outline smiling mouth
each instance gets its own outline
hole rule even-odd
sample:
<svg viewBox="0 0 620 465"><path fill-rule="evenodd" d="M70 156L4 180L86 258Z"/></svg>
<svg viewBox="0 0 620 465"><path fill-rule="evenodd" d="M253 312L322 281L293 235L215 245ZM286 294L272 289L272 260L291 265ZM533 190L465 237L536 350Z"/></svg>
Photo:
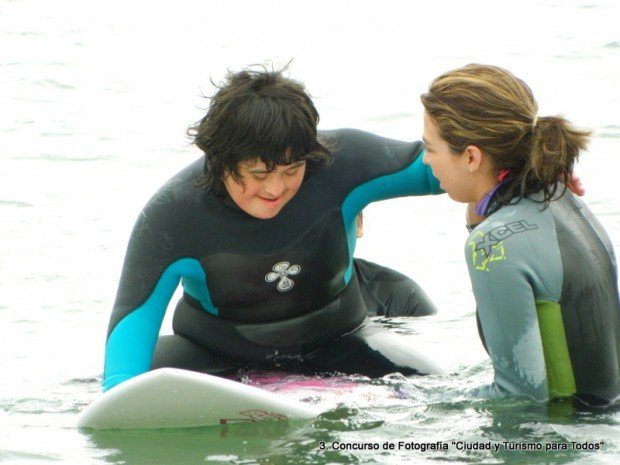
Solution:
<svg viewBox="0 0 620 465"><path fill-rule="evenodd" d="M269 206L274 206L278 204L281 200L281 197L273 198L274 199L262 197L259 196L259 197L263 202Z"/></svg>

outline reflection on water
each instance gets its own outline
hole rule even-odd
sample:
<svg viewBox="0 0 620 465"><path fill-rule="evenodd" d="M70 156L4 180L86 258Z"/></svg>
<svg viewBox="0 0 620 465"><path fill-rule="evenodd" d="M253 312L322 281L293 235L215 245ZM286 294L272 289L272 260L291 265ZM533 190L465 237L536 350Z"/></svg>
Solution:
<svg viewBox="0 0 620 465"><path fill-rule="evenodd" d="M383 415L375 410L366 413L342 407L326 413L312 422L275 422L173 430L97 431L83 432L94 447L104 454L106 463L113 464L225 463L238 464L284 464L379 463L383 464L444 462L449 463L521 463L535 464L599 463L602 457L617 454L618 450L614 443L618 423L612 415L577 412L569 405L557 404L549 406L513 399L505 401L458 402L417 406L413 411L400 408ZM595 423L598 432L586 434L577 424Z"/></svg>
<svg viewBox="0 0 620 465"><path fill-rule="evenodd" d="M106 460L112 464L120 463L141 464L166 464L179 463L179 459L184 463L202 463L211 459L225 463L238 463L247 458L248 450L252 458L270 453L283 438L291 436L291 441L304 430L304 425L291 425L286 422L267 422L259 424L249 424L219 427L164 430L109 431L92 431L85 433L94 446L107 452ZM227 456L227 461L219 459Z"/></svg>

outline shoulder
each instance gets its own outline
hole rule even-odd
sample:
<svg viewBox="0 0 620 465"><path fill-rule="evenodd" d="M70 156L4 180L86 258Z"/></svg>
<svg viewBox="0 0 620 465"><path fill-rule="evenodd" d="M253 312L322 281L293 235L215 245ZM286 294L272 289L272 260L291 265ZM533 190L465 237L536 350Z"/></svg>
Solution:
<svg viewBox="0 0 620 465"><path fill-rule="evenodd" d="M148 202L145 209L161 208L163 205L172 204L182 204L195 201L196 197L202 190L198 186L202 176L204 163L203 158L200 158L178 172L165 182L155 193Z"/></svg>
<svg viewBox="0 0 620 465"><path fill-rule="evenodd" d="M187 166L172 177L151 197L138 216L133 228L128 249L132 253L142 257L148 256L162 264L166 264L176 257L184 254L190 254L193 235L208 219L205 210L204 203L205 191L196 185L202 171L202 164L199 160Z"/></svg>
<svg viewBox="0 0 620 465"><path fill-rule="evenodd" d="M536 260L555 239L556 234L553 214L550 209L539 203L529 199L522 199L518 203L505 206L485 220L471 232L466 242L466 257L471 269L489 271L492 263L509 265L519 262Z"/></svg>
<svg viewBox="0 0 620 465"><path fill-rule="evenodd" d="M553 214L550 208L544 204L532 199L524 198L515 203L504 206L496 212L491 215L478 225L470 234L470 238L481 234L486 235L491 235L499 239L505 239L521 233L525 233L534 234L542 232L548 232L548 228L552 226L553 222Z"/></svg>
<svg viewBox="0 0 620 465"><path fill-rule="evenodd" d="M181 170L164 183L151 197L141 211L134 225L132 237L142 241L147 236L153 236L151 242L155 241L157 235L162 236L165 232L169 237L173 231L177 232L180 228L187 227L194 222L193 218L204 203L205 191L196 185L202 173L202 160L197 160Z"/></svg>
<svg viewBox="0 0 620 465"><path fill-rule="evenodd" d="M398 172L413 164L424 151L424 145L420 142L409 142L392 139L356 129L339 129L328 131L321 131L320 137L327 140L328 144L334 155L334 162L331 169L333 173L344 173L356 182L363 182L380 176Z"/></svg>

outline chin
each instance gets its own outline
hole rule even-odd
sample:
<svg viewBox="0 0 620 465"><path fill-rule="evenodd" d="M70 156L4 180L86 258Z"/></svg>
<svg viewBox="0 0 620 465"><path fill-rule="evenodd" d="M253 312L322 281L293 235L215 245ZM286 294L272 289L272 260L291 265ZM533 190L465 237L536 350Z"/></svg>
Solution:
<svg viewBox="0 0 620 465"><path fill-rule="evenodd" d="M254 217L256 218L265 220L274 218L275 217L280 213L281 209L277 209L279 210L264 210L256 212L250 213L249 214Z"/></svg>
<svg viewBox="0 0 620 465"><path fill-rule="evenodd" d="M468 203L473 201L468 199L467 199L463 196L453 193L447 192L448 196L453 200L460 203Z"/></svg>

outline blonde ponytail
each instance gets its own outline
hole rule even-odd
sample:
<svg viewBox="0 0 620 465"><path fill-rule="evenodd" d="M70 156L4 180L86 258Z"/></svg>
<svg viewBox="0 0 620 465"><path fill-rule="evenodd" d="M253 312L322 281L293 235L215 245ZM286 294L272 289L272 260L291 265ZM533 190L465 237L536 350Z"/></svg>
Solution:
<svg viewBox="0 0 620 465"><path fill-rule="evenodd" d="M533 129L532 141L529 161L522 174L523 178L533 178L531 184L540 185L543 189L548 188L549 192L549 200L557 190L557 183L565 181L569 178L578 159L580 151L586 148L590 132L576 129L562 116L539 117L537 124Z"/></svg>
<svg viewBox="0 0 620 465"><path fill-rule="evenodd" d="M443 74L432 82L428 92L420 97L426 111L436 124L440 134L455 154L462 153L469 144L477 146L492 159L497 173L508 173L500 201L507 203L516 197L524 197L542 191L545 203L549 201L556 195L559 183L565 182L571 174L580 150L586 148L590 132L576 129L563 117L537 117L538 106L528 85L506 70L493 66L472 64Z"/></svg>

